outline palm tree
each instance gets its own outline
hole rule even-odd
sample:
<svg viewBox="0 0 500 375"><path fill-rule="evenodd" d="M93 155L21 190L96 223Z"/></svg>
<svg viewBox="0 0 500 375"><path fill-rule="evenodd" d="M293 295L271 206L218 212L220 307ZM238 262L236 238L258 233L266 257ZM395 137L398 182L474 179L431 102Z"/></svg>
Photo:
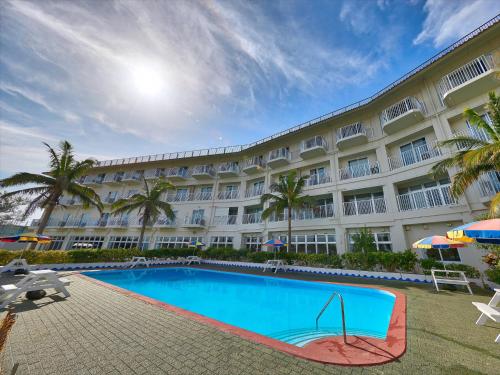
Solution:
<svg viewBox="0 0 500 375"><path fill-rule="evenodd" d="M463 112L470 124L484 131L489 137L488 141L482 140L472 136L458 136L440 143L443 146L455 146L460 150L452 156L439 162L432 168L431 172L434 178L438 178L447 172L447 169L451 167L459 167L459 172L453 176L452 180L451 191L452 195L456 198L464 194L465 190L485 173L490 172L500 171L500 96L496 96L495 92L489 92L489 101L486 108L493 123L490 124L474 110L468 108ZM497 193L493 198L490 204L490 208L489 217L495 217L500 215L500 193Z"/></svg>
<svg viewBox="0 0 500 375"><path fill-rule="evenodd" d="M141 230L137 248L142 249L142 245L146 226L154 223L162 212L171 220L175 220L175 215L170 204L161 199L162 194L175 187L171 183L160 179L155 180L151 189L144 178L144 183L145 189L144 193L138 193L131 196L130 197L117 200L112 206L112 214L129 213L134 210L139 210L139 214L141 225Z"/></svg>
<svg viewBox="0 0 500 375"><path fill-rule="evenodd" d="M261 203L263 204L269 200L270 204L262 213L262 218L264 219L268 218L271 214L279 214L287 210L288 230L288 245L290 250L292 227L292 213L293 209L298 209L310 206L312 199L311 197L302 195L306 181L309 176L304 176L297 178L297 172L294 169L285 176L280 176L278 182L270 185L270 189L271 193L263 194L261 198Z"/></svg>
<svg viewBox="0 0 500 375"><path fill-rule="evenodd" d="M95 160L90 159L86 159L82 161L76 161L72 145L67 141L62 141L56 150L48 144L44 143L48 150L50 159L49 164L50 168L48 172L44 172L39 174L24 172L17 173L0 181L0 187L9 187L23 185L35 185L35 186L21 189L3 194L0 198L4 199L9 197L18 196L36 196L30 200L22 218L23 220L34 212L38 207L44 210L37 229L37 234L42 234L54 209L59 203L59 199L63 194L68 193L81 199L84 207L95 206L101 211L102 205L99 195L92 189L81 184L78 180L85 175L87 171L95 165Z"/></svg>

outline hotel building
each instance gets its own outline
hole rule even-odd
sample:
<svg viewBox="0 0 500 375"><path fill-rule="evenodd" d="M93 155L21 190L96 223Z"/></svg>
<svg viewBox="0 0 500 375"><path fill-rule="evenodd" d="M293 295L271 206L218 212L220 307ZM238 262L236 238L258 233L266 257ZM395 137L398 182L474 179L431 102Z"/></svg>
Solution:
<svg viewBox="0 0 500 375"><path fill-rule="evenodd" d="M111 204L120 198L129 196L143 188L143 178L149 181L162 176L175 185L175 189L164 196L164 200L171 203L176 214L175 221L160 216L146 231L145 248L184 247L189 240L200 240L209 245L260 250L263 240L280 237L286 239L287 222L285 212L262 221L260 197L279 176L293 170L308 177L304 193L314 198L314 207L293 212L293 236L290 251L313 253L344 253L352 250L352 238L363 226L371 229L378 250L401 251L410 248L413 242L428 235L443 234L452 227L468 222L486 211L492 196L500 191L500 172L484 174L462 197L455 199L450 195L450 179L457 170L452 170L434 181L428 173L433 165L457 150L438 146L438 142L464 133L487 141L488 135L467 122L463 115L464 107L475 109L490 121L485 108L490 90L500 94L500 23L497 17L395 82L369 98L248 145L134 157L100 162L81 182L99 192L107 212L100 216L96 209L83 209L80 201L70 196L62 197L51 218L45 233L55 238L51 248L70 249L82 243L104 248L123 248L137 245L141 222L135 214L115 216L109 213ZM480 252L470 247L444 253L448 261L462 262L481 267Z"/></svg>

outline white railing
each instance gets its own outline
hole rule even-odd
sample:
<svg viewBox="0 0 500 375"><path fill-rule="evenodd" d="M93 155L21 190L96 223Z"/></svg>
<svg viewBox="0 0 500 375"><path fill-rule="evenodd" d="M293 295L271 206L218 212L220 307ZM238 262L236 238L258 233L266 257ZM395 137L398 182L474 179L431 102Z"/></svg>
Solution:
<svg viewBox="0 0 500 375"><path fill-rule="evenodd" d="M258 213L244 214L243 213L242 220L242 224L253 224L262 223L262 213L260 212L256 212Z"/></svg>
<svg viewBox="0 0 500 375"><path fill-rule="evenodd" d="M384 198L374 198L376 199L360 200L348 202L344 202L344 215L348 216L355 215L359 215L381 213L386 213L386 204Z"/></svg>
<svg viewBox="0 0 500 375"><path fill-rule="evenodd" d="M108 221L108 226L111 227L128 227L129 225L129 219L127 218L110 218Z"/></svg>
<svg viewBox="0 0 500 375"><path fill-rule="evenodd" d="M487 132L483 129L481 128L475 127L468 129L464 130L460 130L453 133L453 137L455 138L460 137L468 137L472 138L486 142L490 142L491 138ZM469 147L469 144L465 141L463 142L458 142L457 147L460 151Z"/></svg>
<svg viewBox="0 0 500 375"><path fill-rule="evenodd" d="M358 135L364 135L368 138L373 138L373 128L364 126L359 122L353 124L345 126L336 130L336 138L337 142L346 138L349 138Z"/></svg>
<svg viewBox="0 0 500 375"><path fill-rule="evenodd" d="M412 149L407 151L401 152L399 156L389 156L388 159L390 170L398 169L399 168L418 163L434 158L438 157L442 155L442 153L436 142L432 145L426 145L417 146Z"/></svg>
<svg viewBox="0 0 500 375"><path fill-rule="evenodd" d="M91 220L88 224L87 226L90 227L106 227L108 223L108 221L109 220L100 218L100 219L95 220Z"/></svg>
<svg viewBox="0 0 500 375"><path fill-rule="evenodd" d="M85 227L87 226L87 222L91 220L87 218L69 218L65 223L65 224L61 226L70 227Z"/></svg>
<svg viewBox="0 0 500 375"><path fill-rule="evenodd" d="M305 208L300 210L292 210L292 221L311 220L316 219L331 218L335 217L335 213L334 204L327 204L309 208ZM288 221L288 215L285 211L284 213L276 214L271 215L269 220L272 222L284 221Z"/></svg>
<svg viewBox="0 0 500 375"><path fill-rule="evenodd" d="M237 222L237 215L226 215L224 216L214 216L213 221L213 225L235 225Z"/></svg>
<svg viewBox="0 0 500 375"><path fill-rule="evenodd" d="M330 183L331 179L329 175L325 173L326 174L315 174L311 175L307 178L305 182L305 186L313 186Z"/></svg>
<svg viewBox="0 0 500 375"><path fill-rule="evenodd" d="M122 181L139 181L143 178L144 172L139 172L135 171L133 172L129 172L125 174Z"/></svg>
<svg viewBox="0 0 500 375"><path fill-rule="evenodd" d="M204 226L206 225L206 221L205 217L194 216L187 216L186 218L185 216L184 223L186 225L193 225Z"/></svg>
<svg viewBox="0 0 500 375"><path fill-rule="evenodd" d="M159 216L154 225L157 226L162 226L171 227L176 225L176 219L169 219L168 217L164 216Z"/></svg>
<svg viewBox="0 0 500 375"><path fill-rule="evenodd" d="M494 172L488 172L488 173L481 175L479 179L476 181L476 185L478 188L482 197L491 197L495 195L500 192L500 178L498 174Z"/></svg>
<svg viewBox="0 0 500 375"><path fill-rule="evenodd" d="M49 219L47 223L47 227L64 227L66 224L66 220L59 218L49 218ZM33 220L31 224L33 226L38 226L40 222L40 219L35 219L37 220Z"/></svg>
<svg viewBox="0 0 500 375"><path fill-rule="evenodd" d="M237 174L239 174L240 170L239 166L237 162L229 162L227 163L226 163L219 165L218 170L219 173L229 172Z"/></svg>
<svg viewBox="0 0 500 375"><path fill-rule="evenodd" d="M258 157L253 157L245 160L244 168L254 167L258 167L265 168L266 164L266 162L261 158L257 156Z"/></svg>
<svg viewBox="0 0 500 375"><path fill-rule="evenodd" d="M285 159L289 160L290 158L290 152L287 148L283 147L281 148L270 151L269 156L269 161L271 161L279 159Z"/></svg>
<svg viewBox="0 0 500 375"><path fill-rule="evenodd" d="M419 100L414 97L407 97L402 100L398 102L383 110L380 117L382 126L386 125L386 124L410 111L415 110L420 110L425 115L425 106Z"/></svg>
<svg viewBox="0 0 500 375"><path fill-rule="evenodd" d="M102 184L104 180L105 176L86 176L83 182L83 184Z"/></svg>
<svg viewBox="0 0 500 375"><path fill-rule="evenodd" d="M443 99L446 93L459 86L485 73L494 68L494 62L491 54L485 54L471 61L441 78L441 79L437 84L437 90Z"/></svg>
<svg viewBox="0 0 500 375"><path fill-rule="evenodd" d="M319 147L323 147L326 151L328 149L328 145L327 142L323 136L316 136L311 138L310 138L301 142L301 151L304 151Z"/></svg>
<svg viewBox="0 0 500 375"><path fill-rule="evenodd" d="M380 168L378 160L373 162L369 161L365 164L353 166L346 166L345 168L339 169L339 176L340 180L345 180L355 178L372 175L380 173Z"/></svg>
<svg viewBox="0 0 500 375"><path fill-rule="evenodd" d="M165 168L155 168L157 169L153 169L147 170L144 174L144 178L147 179L153 179L163 177L165 177Z"/></svg>
<svg viewBox="0 0 500 375"><path fill-rule="evenodd" d="M167 202L175 202L196 201L206 201L212 199L212 192L171 192L172 193L167 193L164 199Z"/></svg>
<svg viewBox="0 0 500 375"><path fill-rule="evenodd" d="M239 196L239 190L231 190L227 191L219 191L218 194L218 199L223 200L237 199Z"/></svg>
<svg viewBox="0 0 500 375"><path fill-rule="evenodd" d="M192 175L202 175L215 176L215 171L212 165L201 165L200 166L196 166L192 172Z"/></svg>
<svg viewBox="0 0 500 375"><path fill-rule="evenodd" d="M106 174L106 175L103 182L105 183L120 182L124 179L123 178L124 174L122 173L108 173L110 174Z"/></svg>
<svg viewBox="0 0 500 375"><path fill-rule="evenodd" d="M417 191L413 191L404 194L396 195L396 198L399 211L409 211L457 204L457 200L452 197L450 187L451 186L447 185Z"/></svg>
<svg viewBox="0 0 500 375"><path fill-rule="evenodd" d="M255 197L264 194L265 190L264 186L260 186L258 187L251 187L246 189L245 194L245 198Z"/></svg>
<svg viewBox="0 0 500 375"><path fill-rule="evenodd" d="M190 177L190 170L188 169L174 168L170 168L165 171L165 176L168 177L177 177L186 178Z"/></svg>

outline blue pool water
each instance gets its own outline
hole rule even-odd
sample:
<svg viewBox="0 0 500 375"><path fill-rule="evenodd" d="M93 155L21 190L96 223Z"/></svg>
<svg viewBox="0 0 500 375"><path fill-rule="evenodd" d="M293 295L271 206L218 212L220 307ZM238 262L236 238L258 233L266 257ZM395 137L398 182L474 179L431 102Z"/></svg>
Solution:
<svg viewBox="0 0 500 375"><path fill-rule="evenodd" d="M151 298L242 328L298 346L302 346L313 340L325 336L340 335L342 331L340 303L336 297L321 318L318 331L314 323L317 315L334 290L339 292L344 298L347 333L385 339L396 297L387 291L349 286L277 278L189 268L164 268L115 271L85 272L88 276Z"/></svg>

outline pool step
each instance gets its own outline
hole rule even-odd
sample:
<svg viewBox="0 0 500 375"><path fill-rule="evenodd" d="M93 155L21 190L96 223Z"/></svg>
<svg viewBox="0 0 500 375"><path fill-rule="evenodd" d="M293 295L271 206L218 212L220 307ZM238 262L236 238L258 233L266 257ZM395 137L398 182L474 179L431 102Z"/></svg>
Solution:
<svg viewBox="0 0 500 375"><path fill-rule="evenodd" d="M298 329L280 332L270 335L272 337L276 339L287 343L295 346L302 347L313 341L324 337L342 335L342 331L341 328L333 328L329 329Z"/></svg>

